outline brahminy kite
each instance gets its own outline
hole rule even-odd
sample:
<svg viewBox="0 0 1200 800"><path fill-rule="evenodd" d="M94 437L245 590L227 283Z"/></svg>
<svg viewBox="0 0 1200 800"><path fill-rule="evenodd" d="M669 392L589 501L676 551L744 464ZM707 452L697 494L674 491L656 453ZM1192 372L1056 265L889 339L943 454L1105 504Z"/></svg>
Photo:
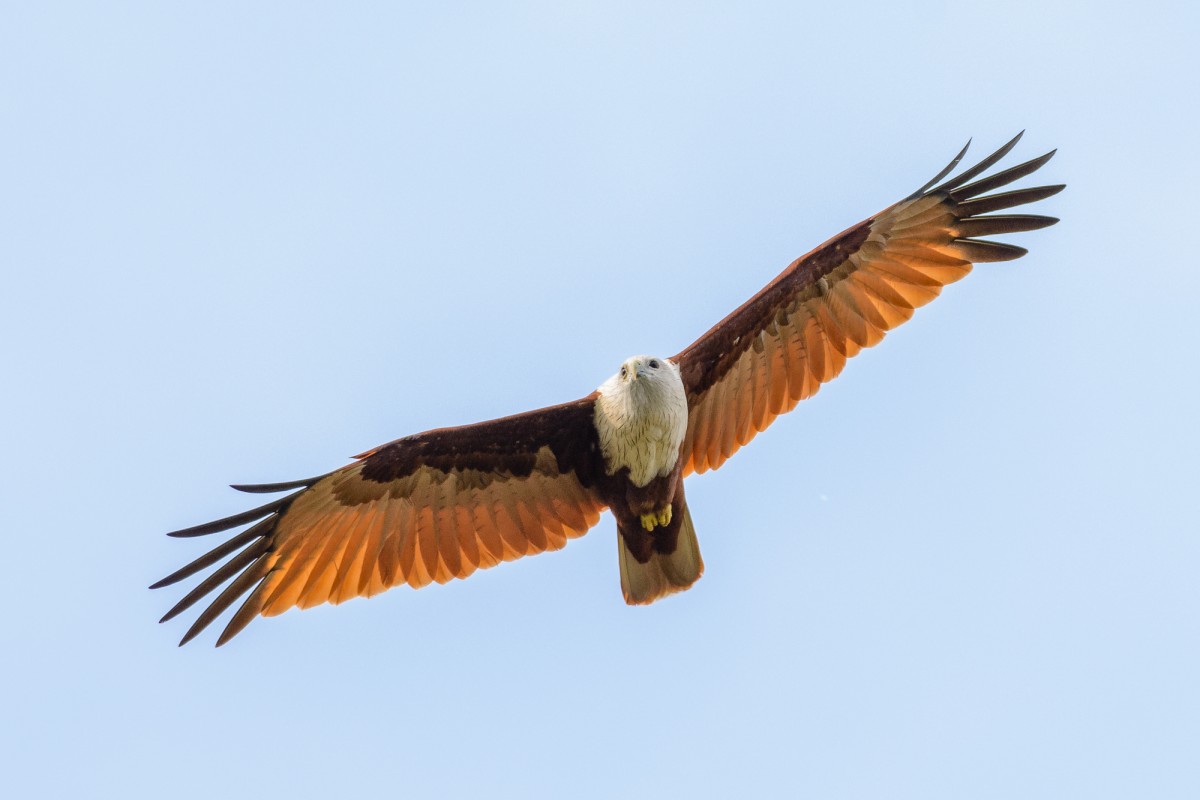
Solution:
<svg viewBox="0 0 1200 800"><path fill-rule="evenodd" d="M365 452L352 463L325 475L298 481L232 487L250 493L292 492L253 510L168 534L186 539L255 524L150 587L172 585L230 557L164 615L168 621L232 579L191 625L180 643L185 644L248 592L216 642L223 645L256 617L376 594L401 583L415 588L469 576L478 569L561 547L596 524L606 508L616 517L621 590L627 604L644 605L694 585L704 569L683 486L687 475L717 468L775 419L839 374L850 357L875 344L979 262L1007 261L1023 256L1026 249L977 237L1035 230L1057 223L1056 217L998 212L1048 198L1065 188L1058 184L992 193L1042 167L1055 151L980 179L1016 145L1019 135L977 165L940 184L958 165L966 147L927 185L792 262L777 278L675 357L633 356L594 392L578 400L495 420L414 434Z"/></svg>

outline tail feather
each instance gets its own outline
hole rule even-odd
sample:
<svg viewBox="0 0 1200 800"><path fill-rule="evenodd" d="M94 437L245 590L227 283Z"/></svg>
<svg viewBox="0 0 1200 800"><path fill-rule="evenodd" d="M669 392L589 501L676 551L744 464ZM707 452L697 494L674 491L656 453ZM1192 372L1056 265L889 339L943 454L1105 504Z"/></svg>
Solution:
<svg viewBox="0 0 1200 800"><path fill-rule="evenodd" d="M670 554L654 552L646 563L639 563L627 547L624 537L618 535L619 549L619 561L622 591L626 602L631 605L643 605L651 603L667 595L687 589L699 579L704 571L696 535L688 508L684 504L676 549Z"/></svg>

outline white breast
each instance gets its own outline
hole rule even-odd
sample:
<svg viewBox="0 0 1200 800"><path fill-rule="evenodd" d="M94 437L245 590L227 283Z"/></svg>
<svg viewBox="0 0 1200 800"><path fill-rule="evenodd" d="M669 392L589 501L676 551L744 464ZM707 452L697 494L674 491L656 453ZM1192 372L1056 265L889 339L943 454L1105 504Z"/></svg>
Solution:
<svg viewBox="0 0 1200 800"><path fill-rule="evenodd" d="M644 486L655 478L667 475L675 465L687 429L688 413L685 391L677 367L664 361L664 369L633 381L624 381L617 375L602 385L595 407L595 422L608 473L613 474L623 468L629 467L631 481L638 486Z"/></svg>

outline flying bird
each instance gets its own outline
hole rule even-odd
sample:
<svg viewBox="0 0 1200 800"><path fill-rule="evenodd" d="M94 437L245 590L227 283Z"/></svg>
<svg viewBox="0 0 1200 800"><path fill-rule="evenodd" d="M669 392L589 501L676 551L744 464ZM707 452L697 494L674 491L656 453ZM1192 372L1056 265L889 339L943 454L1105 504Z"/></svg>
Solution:
<svg viewBox="0 0 1200 800"><path fill-rule="evenodd" d="M1054 152L981 178L1016 146L1020 134L980 163L939 184L957 168L967 148L925 186L797 259L764 288L675 357L632 356L591 394L577 400L500 419L409 435L356 456L353 463L321 476L283 483L233 486L246 493L290 493L252 510L168 534L188 539L254 524L150 587L159 588L184 580L228 558L164 615L165 623L230 581L200 614L179 643L187 643L242 597L246 597L217 640L220 647L256 618L377 593L404 583L414 588L466 577L479 569L565 546L595 525L606 508L616 519L621 590L627 604L644 605L694 585L704 568L684 489L685 477L717 468L762 430L841 372L848 358L877 343L949 284L969 274L973 263L1014 260L1027 250L978 237L1042 229L1059 221L1053 217L1002 212L1050 197L1063 189L1063 184L993 192L1042 168Z"/></svg>

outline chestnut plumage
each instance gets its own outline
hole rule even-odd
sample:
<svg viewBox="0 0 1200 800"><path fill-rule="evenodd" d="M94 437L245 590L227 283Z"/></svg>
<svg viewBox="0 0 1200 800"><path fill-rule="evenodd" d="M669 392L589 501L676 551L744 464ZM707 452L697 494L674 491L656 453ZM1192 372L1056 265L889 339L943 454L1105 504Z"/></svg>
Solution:
<svg viewBox="0 0 1200 800"><path fill-rule="evenodd" d="M219 565L162 618L166 622L228 582L180 641L188 642L235 602L242 601L216 642L223 645L256 617L374 594L403 583L414 588L468 576L478 569L561 547L596 524L605 508L617 519L622 592L627 602L641 605L694 584L704 569L682 486L687 475L717 468L768 425L841 372L848 358L879 342L948 284L968 275L973 263L1011 260L1027 252L1021 247L977 237L1037 230L1058 222L1052 217L1019 213L990 214L1046 199L1065 188L1057 184L988 194L1036 171L1049 160L1053 152L981 178L1017 144L1020 134L977 165L938 185L957 167L967 148L923 188L798 258L767 286L672 359L635 357L597 391L576 401L487 422L414 434L366 452L349 465L313 479L233 488L258 493L299 490L247 512L168 534L186 539L255 524L150 587L167 586ZM674 375L669 392L620 395L651 375Z"/></svg>

